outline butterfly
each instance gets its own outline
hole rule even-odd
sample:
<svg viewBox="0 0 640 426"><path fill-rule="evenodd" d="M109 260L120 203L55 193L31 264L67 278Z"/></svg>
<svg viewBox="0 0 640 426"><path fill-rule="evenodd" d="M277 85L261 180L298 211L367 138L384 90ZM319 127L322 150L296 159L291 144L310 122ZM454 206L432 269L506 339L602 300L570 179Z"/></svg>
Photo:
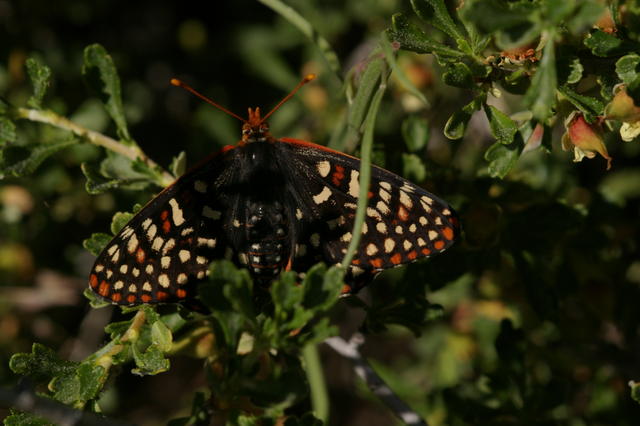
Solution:
<svg viewBox="0 0 640 426"><path fill-rule="evenodd" d="M341 262L351 240L359 191L359 159L314 143L290 138L274 139L265 120L303 85L316 76L309 75L267 115L262 117L259 108L249 110L246 120L220 106L177 79L173 82L242 121L242 140L235 145L226 146L203 161L166 188L137 213L106 246L97 258L90 274L89 286L100 297L119 305L166 302L183 302L196 297L196 284L207 277L209 263L215 259L226 258L247 269L257 283L267 285L283 271L304 271L319 261L334 264ZM387 170L372 165L365 220L358 249L348 269L346 291L356 291L382 270L411 262L444 251L456 241L460 232L457 215L447 203L418 186Z"/></svg>

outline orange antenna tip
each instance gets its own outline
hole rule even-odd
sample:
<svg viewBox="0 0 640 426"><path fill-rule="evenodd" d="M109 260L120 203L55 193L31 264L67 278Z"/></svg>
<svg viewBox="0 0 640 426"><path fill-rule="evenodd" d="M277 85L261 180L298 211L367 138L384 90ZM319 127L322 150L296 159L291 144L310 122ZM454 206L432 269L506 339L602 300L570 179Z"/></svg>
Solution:
<svg viewBox="0 0 640 426"><path fill-rule="evenodd" d="M179 80L175 78L172 78L170 81L171 84L178 87L182 86L183 83Z"/></svg>
<svg viewBox="0 0 640 426"><path fill-rule="evenodd" d="M305 84L315 79L317 76L316 74L310 73L305 76L303 80Z"/></svg>

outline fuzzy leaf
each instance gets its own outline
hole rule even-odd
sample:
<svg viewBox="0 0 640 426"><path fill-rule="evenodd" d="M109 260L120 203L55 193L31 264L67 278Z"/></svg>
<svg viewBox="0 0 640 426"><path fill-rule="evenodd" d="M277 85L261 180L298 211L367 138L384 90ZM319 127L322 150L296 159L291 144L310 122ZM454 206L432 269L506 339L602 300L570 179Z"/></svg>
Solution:
<svg viewBox="0 0 640 426"><path fill-rule="evenodd" d="M447 121L445 125L444 133L447 138L454 140L462 138L465 134L467 125L474 112L480 109L481 103L476 100L474 100L466 105L460 110L453 113Z"/></svg>
<svg viewBox="0 0 640 426"><path fill-rule="evenodd" d="M83 241L83 247L95 256L99 255L113 237L113 236L103 233L94 233L88 238Z"/></svg>
<svg viewBox="0 0 640 426"><path fill-rule="evenodd" d="M613 35L598 29L584 40L584 45L588 47L595 56L604 57L610 57L626 53L630 50L637 49L637 47Z"/></svg>
<svg viewBox="0 0 640 426"><path fill-rule="evenodd" d="M497 142L487 149L484 158L489 162L488 169L489 175L492 177L504 178L515 165L516 164L520 154L520 149L517 143L513 143L509 145L505 145L499 142Z"/></svg>
<svg viewBox="0 0 640 426"><path fill-rule="evenodd" d="M97 92L107 111L116 124L119 137L126 141L132 141L127 126L121 95L121 90L120 81L115 66L111 57L101 45L97 44L93 44L85 48L84 55L83 75L90 87Z"/></svg>
<svg viewBox="0 0 640 426"><path fill-rule="evenodd" d="M0 159L0 168L2 168L5 175L10 175L20 177L32 174L40 165L44 161L50 156L66 148L74 145L79 142L76 138L69 139L45 144L35 144L27 146L10 146L5 148L2 152L2 156ZM0 173L0 178L4 177Z"/></svg>
<svg viewBox="0 0 640 426"><path fill-rule="evenodd" d="M461 62L455 62L448 65L442 77L444 82L449 85L456 87L469 89L473 87L474 83L471 71L467 65Z"/></svg>
<svg viewBox="0 0 640 426"><path fill-rule="evenodd" d="M484 110L489 121L491 132L498 142L504 144L510 144L513 140L518 128L515 122L504 113L493 106L485 104Z"/></svg>
<svg viewBox="0 0 640 426"><path fill-rule="evenodd" d="M34 93L27 102L27 105L38 110L42 107L42 101L50 84L51 76L51 69L47 66L40 63L35 58L29 58L26 62L26 68L34 89Z"/></svg>
<svg viewBox="0 0 640 426"><path fill-rule="evenodd" d="M426 178L427 175L426 168L422 160L416 154L410 154L402 153L403 171L403 176L412 181L417 182L423 182Z"/></svg>
<svg viewBox="0 0 640 426"><path fill-rule="evenodd" d="M155 375L167 371L170 366L170 361L166 358L164 354L156 344L151 344L143 353L138 349L136 344L131 346L134 359L137 367L131 370L132 374L141 376L148 375Z"/></svg>
<svg viewBox="0 0 640 426"><path fill-rule="evenodd" d="M0 117L0 146L1 146L7 143L11 143L16 141L16 129L15 125L11 120L6 117Z"/></svg>
<svg viewBox="0 0 640 426"><path fill-rule="evenodd" d="M135 213L125 212L116 212L112 218L112 220L110 228L113 235L117 235L124 226L134 217Z"/></svg>
<svg viewBox="0 0 640 426"><path fill-rule="evenodd" d="M185 151L181 151L177 156L173 158L169 170L176 178L179 177L185 173L187 161L186 159L186 155Z"/></svg>
<svg viewBox="0 0 640 426"><path fill-rule="evenodd" d="M422 19L428 22L454 39L463 39L464 35L456 25L451 17L443 0L411 0L411 4L416 14Z"/></svg>
<svg viewBox="0 0 640 426"><path fill-rule="evenodd" d="M533 78L530 86L525 95L524 100L532 112L534 117L539 121L543 121L551 115L551 111L555 107L556 101L557 76L556 71L554 42L550 38L543 50L543 55L538 68Z"/></svg>
<svg viewBox="0 0 640 426"><path fill-rule="evenodd" d="M392 17L392 29L388 31L388 36L390 40L400 43L402 49L412 51L418 53L432 53L444 58L460 58L465 54L449 47L430 38L419 28L413 24L402 14L397 14Z"/></svg>

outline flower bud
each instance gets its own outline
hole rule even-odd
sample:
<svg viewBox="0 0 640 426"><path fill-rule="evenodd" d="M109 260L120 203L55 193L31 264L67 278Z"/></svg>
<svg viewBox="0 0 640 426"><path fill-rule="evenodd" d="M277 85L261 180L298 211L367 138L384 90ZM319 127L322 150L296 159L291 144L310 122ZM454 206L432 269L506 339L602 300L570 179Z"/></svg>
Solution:
<svg viewBox="0 0 640 426"><path fill-rule="evenodd" d="M574 112L569 116L565 122L566 131L562 138L562 148L566 151L574 149L574 162L579 162L585 157L590 158L594 158L598 152L607 161L607 170L610 170L612 158L610 157L604 144L603 132L601 124L597 122L592 124L587 123L582 114L578 112Z"/></svg>

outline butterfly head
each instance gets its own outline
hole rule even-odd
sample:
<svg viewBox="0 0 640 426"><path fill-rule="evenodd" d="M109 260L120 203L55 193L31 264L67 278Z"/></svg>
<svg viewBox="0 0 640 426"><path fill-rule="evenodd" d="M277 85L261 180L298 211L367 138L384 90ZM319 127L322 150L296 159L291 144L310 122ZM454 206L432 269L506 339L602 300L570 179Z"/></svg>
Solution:
<svg viewBox="0 0 640 426"><path fill-rule="evenodd" d="M259 107L254 109L248 108L248 118L242 126L242 141L246 143L257 142L264 142L270 139L269 126L261 116Z"/></svg>

